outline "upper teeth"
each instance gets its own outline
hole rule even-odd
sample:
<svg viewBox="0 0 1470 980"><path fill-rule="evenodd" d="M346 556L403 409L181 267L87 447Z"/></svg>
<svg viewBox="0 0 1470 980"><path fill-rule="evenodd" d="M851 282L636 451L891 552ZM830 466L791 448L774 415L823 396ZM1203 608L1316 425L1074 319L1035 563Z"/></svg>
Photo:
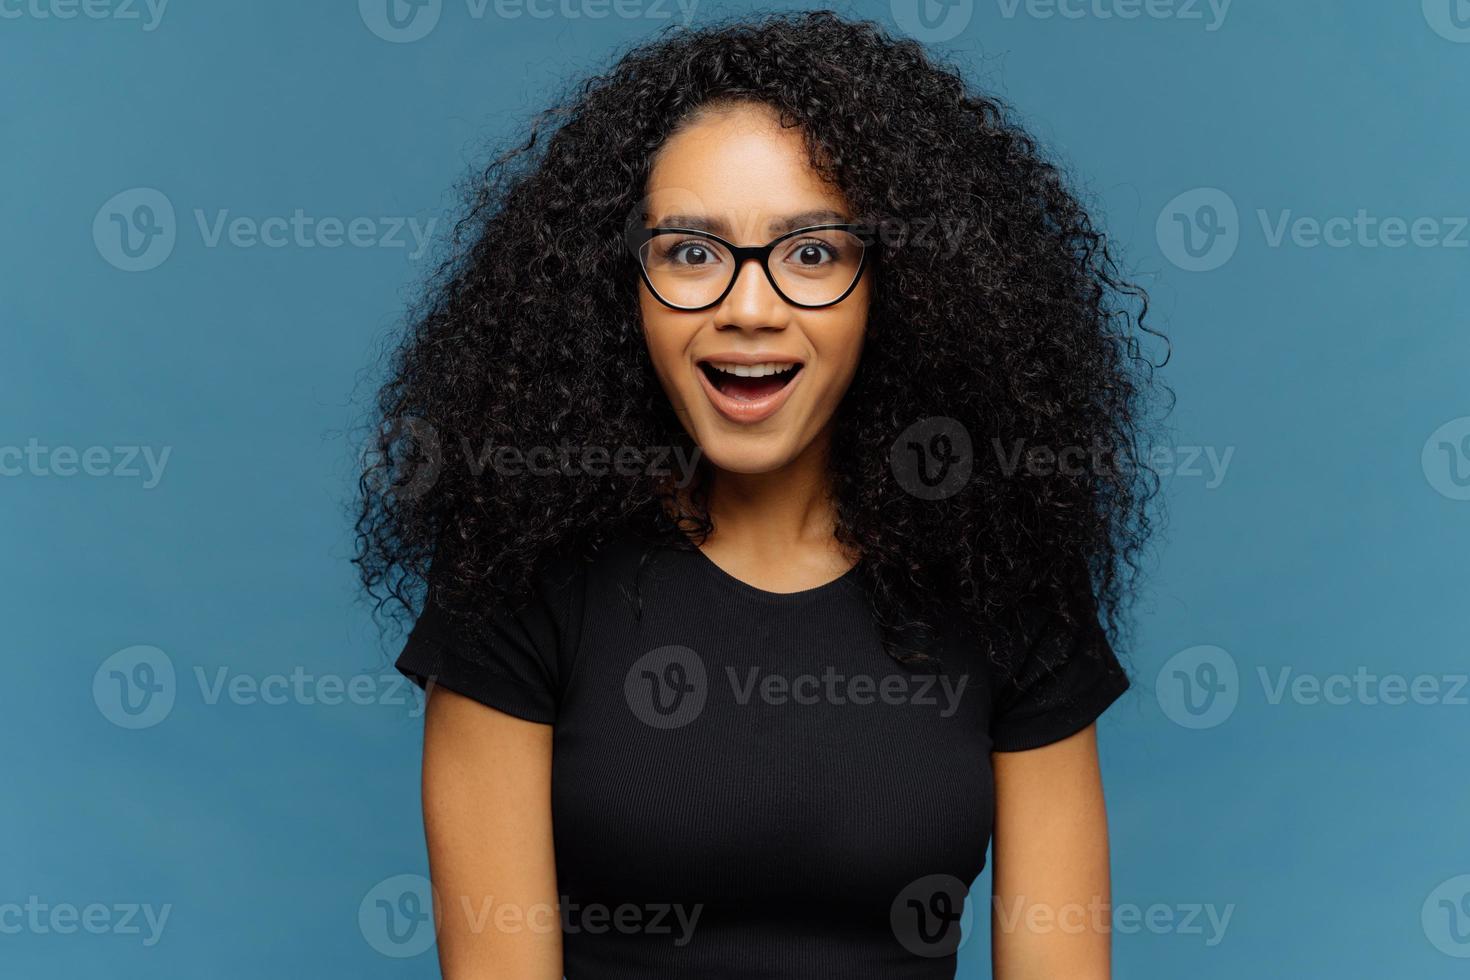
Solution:
<svg viewBox="0 0 1470 980"><path fill-rule="evenodd" d="M795 363L770 362L750 365L718 362L709 362L711 367L722 372L742 377L760 377L782 373L791 370L796 367Z"/></svg>

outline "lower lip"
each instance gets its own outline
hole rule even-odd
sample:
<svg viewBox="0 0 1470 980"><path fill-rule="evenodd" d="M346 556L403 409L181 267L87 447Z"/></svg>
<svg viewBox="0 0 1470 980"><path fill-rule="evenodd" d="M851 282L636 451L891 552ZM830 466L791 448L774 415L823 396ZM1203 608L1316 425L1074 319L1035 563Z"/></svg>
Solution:
<svg viewBox="0 0 1470 980"><path fill-rule="evenodd" d="M706 375L701 367L695 365L694 369L709 401L722 416L733 423L744 425L753 425L768 419L778 411L788 398L793 389L800 383L805 370L804 366L796 371L796 375L780 390L762 398L749 400L733 398L719 391Z"/></svg>

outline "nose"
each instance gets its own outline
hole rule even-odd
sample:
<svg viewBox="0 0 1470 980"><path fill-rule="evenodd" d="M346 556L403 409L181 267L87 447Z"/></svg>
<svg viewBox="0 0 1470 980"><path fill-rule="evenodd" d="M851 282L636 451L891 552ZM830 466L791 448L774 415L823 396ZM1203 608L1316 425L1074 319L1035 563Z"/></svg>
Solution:
<svg viewBox="0 0 1470 980"><path fill-rule="evenodd" d="M735 329L752 332L784 330L789 324L791 308L774 290L760 262L755 259L749 259L742 263L733 286L715 310L715 324L717 329Z"/></svg>

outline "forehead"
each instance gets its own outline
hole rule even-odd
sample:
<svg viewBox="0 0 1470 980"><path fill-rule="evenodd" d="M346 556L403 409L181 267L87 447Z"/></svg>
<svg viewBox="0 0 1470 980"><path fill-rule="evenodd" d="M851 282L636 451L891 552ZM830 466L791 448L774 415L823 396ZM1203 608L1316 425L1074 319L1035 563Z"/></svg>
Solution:
<svg viewBox="0 0 1470 980"><path fill-rule="evenodd" d="M758 240L783 228L792 215L821 212L847 215L847 203L839 190L823 180L812 165L800 130L781 126L775 111L765 106L743 104L701 113L668 138L655 157L647 185L647 204L650 219L661 225L665 216L703 216L739 236Z"/></svg>

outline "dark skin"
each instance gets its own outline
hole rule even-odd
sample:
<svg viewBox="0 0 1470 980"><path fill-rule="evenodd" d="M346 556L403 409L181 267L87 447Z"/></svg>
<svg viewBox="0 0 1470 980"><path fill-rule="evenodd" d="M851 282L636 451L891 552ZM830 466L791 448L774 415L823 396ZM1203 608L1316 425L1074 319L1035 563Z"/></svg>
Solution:
<svg viewBox="0 0 1470 980"><path fill-rule="evenodd" d="M826 473L832 419L861 357L872 278L866 274L849 296L836 305L807 310L782 301L756 263L747 263L719 307L695 312L671 310L642 288L639 299L644 333L655 370L681 422L710 465L709 510L716 530L701 545L707 555L732 575L769 592L793 592L820 585L843 574L855 560L837 547ZM812 171L796 131L781 129L768 108L750 106L705 113L669 139L658 156L648 182L648 203L655 220L698 207L705 218L742 234L744 243L763 244L789 216L828 212L845 217L848 207L841 195ZM756 423L733 421L720 414L700 376L699 359L738 356L799 359L801 370L779 410Z"/></svg>
<svg viewBox="0 0 1470 980"><path fill-rule="evenodd" d="M713 561L733 576L768 592L811 589L843 574L856 559L836 543L826 457L834 414L860 360L871 292L867 276L845 300L828 308L802 309L784 302L753 262L742 269L734 287L718 306L695 312L670 310L640 286L643 327L654 368L680 420L710 465L707 490L714 531L700 546ZM563 970L551 818L552 726L517 719L442 688L431 693L426 718L422 793L431 867L441 919L438 945L443 975L450 980L497 976L557 980ZM1036 750L993 754L996 796L994 837L993 968L996 980L1086 980L1110 977L1108 917L1089 911L1110 900L1106 816L1093 725L1070 737ZM719 220L730 239L744 245L763 245L786 217L817 211L845 212L847 203L813 171L798 133L777 126L770 110L744 105L700 114L663 144L647 187L650 210ZM728 418L700 380L699 359L738 355L763 361L800 360L802 370L778 408L755 421ZM517 916L481 916L484 908L512 909Z"/></svg>

